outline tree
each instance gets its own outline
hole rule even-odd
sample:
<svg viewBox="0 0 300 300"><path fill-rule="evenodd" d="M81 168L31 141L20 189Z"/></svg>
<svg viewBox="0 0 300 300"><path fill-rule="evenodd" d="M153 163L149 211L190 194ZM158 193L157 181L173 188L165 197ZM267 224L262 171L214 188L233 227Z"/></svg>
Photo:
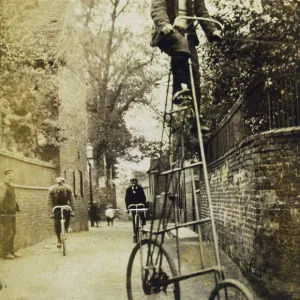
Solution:
<svg viewBox="0 0 300 300"><path fill-rule="evenodd" d="M223 42L217 45L208 45L204 47L201 54L204 59L202 64L204 77L203 85L204 105L204 113L214 120L216 125L226 114L239 97L244 97L250 84L254 79L259 77L263 78L267 81L275 73L283 73L299 67L300 50L298 50L299 36L299 30L298 26L300 5L299 1L278 0L274 3L276 1L266 0L262 0L263 12L257 12L253 10L253 3L237 0L235 1L213 1L217 8L218 12L215 17L225 25L225 37Z"/></svg>
<svg viewBox="0 0 300 300"><path fill-rule="evenodd" d="M117 159L125 156L131 159L130 154L131 149L147 142L141 138L134 138L126 127L124 120L124 113L131 107L137 104L143 104L146 109L151 109L151 91L155 82L161 78L166 70L165 61L161 61L161 55L157 56L150 46L150 24L145 16L147 8L144 3L131 1L109 0L104 1L94 0L81 0L81 10L85 12L80 17L80 21L84 26L82 31L83 45L86 55L88 78L90 89L90 98L87 106L91 117L91 140L94 146L97 160L100 166L105 159L108 169L115 164Z"/></svg>

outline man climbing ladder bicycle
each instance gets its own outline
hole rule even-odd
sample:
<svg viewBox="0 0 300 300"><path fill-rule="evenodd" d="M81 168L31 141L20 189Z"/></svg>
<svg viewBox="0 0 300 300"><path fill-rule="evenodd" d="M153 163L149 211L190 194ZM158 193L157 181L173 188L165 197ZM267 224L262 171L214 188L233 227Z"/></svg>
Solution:
<svg viewBox="0 0 300 300"><path fill-rule="evenodd" d="M153 32L151 45L156 46L171 57L171 68L173 76L173 104L184 104L188 103L192 104L191 81L189 73L188 59L191 58L196 97L199 109L200 107L200 81L199 62L196 47L200 44L196 33L195 26L193 26L194 20L181 19L175 27L172 25L176 17L180 16L185 17L191 17L195 16L205 18L210 18L206 8L204 0L152 0L151 15L155 26ZM206 35L209 41L219 41L222 36L221 31L216 28L213 23L201 20L200 24Z"/></svg>

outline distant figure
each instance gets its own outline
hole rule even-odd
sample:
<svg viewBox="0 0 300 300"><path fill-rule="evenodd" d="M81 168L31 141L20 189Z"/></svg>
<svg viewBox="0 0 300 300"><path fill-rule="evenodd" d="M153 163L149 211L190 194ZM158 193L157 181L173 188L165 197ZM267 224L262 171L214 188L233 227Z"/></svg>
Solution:
<svg viewBox="0 0 300 300"><path fill-rule="evenodd" d="M16 201L16 197L14 188L12 184L14 177L14 170L4 170L4 181L0 185L0 225L2 230L3 240L3 255L4 259L12 259L22 257L19 253L15 252L14 245L14 241L16 233L16 212L19 212L19 206Z"/></svg>
<svg viewBox="0 0 300 300"><path fill-rule="evenodd" d="M63 214L65 219L65 229L67 233L68 231L71 216L74 216L75 207L74 202L74 196L71 187L65 183L65 178L59 177L55 179L56 184L50 187L48 193L48 209L51 218L54 218L54 225L56 234L58 239L57 246L59 249L61 246L60 234L61 232L61 211L57 208L52 215L52 210L54 206L58 206L67 205L71 206L72 210L72 214L70 211L64 210Z"/></svg>
<svg viewBox="0 0 300 300"><path fill-rule="evenodd" d="M138 184L138 180L134 178L133 177L130 181L131 186L126 189L125 201L127 210L128 210L128 206L132 204L144 204L146 208L146 198L143 187L139 185ZM135 232L135 212L132 211L132 216L133 232ZM145 225L146 223L146 219L144 218L144 214L141 214L142 224Z"/></svg>
<svg viewBox="0 0 300 300"><path fill-rule="evenodd" d="M118 209L114 209L111 205L109 205L106 210L105 213L107 224L107 226L110 226L110 223L112 227L113 226L113 222L115 218L119 218L118 213L117 214Z"/></svg>
<svg viewBox="0 0 300 300"><path fill-rule="evenodd" d="M91 227L94 227L95 222L96 224L96 226L99 227L99 225L101 218L100 209L99 205L98 205L94 203L90 206L90 215Z"/></svg>

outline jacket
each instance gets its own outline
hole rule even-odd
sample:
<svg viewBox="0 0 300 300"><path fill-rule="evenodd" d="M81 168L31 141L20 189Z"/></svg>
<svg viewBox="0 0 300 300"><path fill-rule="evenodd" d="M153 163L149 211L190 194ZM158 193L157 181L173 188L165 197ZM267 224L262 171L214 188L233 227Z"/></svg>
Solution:
<svg viewBox="0 0 300 300"><path fill-rule="evenodd" d="M62 187L55 185L51 186L48 191L47 201L48 203L48 211L51 212L54 206L65 205L70 205L73 211L75 210L75 201L74 196L72 190L70 186L66 184L65 183ZM61 189L61 195L60 192L60 187Z"/></svg>
<svg viewBox="0 0 300 300"><path fill-rule="evenodd" d="M126 193L125 198L126 207L128 210L128 206L132 204L136 204L141 203L145 205L146 205L146 197L143 188L139 185L137 185L135 191L133 191L133 189L131 186L126 189Z"/></svg>
<svg viewBox="0 0 300 300"><path fill-rule="evenodd" d="M15 199L14 189L11 185L12 189L14 198L13 201L15 203L9 203L6 198L6 194L9 186L7 183L3 182L1 183L0 184L0 212L6 214L15 214L15 213L20 211L19 206Z"/></svg>
<svg viewBox="0 0 300 300"><path fill-rule="evenodd" d="M153 28L151 46L156 47L161 38L161 31L164 26L168 24L173 24L175 19L178 15L178 0L152 0L151 9L151 16L154 23L154 27ZM211 18L206 8L204 0L187 0L188 16L194 16L207 18ZM216 29L216 28L212 22L199 21L201 26L208 38L209 38ZM196 35L195 27L191 29L191 34L196 36L196 40L195 45L199 45L199 41Z"/></svg>

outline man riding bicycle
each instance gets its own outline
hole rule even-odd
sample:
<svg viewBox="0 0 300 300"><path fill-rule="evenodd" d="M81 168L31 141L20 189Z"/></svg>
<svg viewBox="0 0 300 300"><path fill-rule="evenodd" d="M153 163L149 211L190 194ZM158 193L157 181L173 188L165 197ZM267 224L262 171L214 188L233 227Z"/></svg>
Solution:
<svg viewBox="0 0 300 300"><path fill-rule="evenodd" d="M125 200L127 211L129 205L140 204L144 204L146 207L146 198L143 187L139 185L138 184L138 180L134 178L133 177L130 181L131 186L126 189ZM135 233L135 216L136 212L132 211L132 216L133 230ZM141 214L142 225L145 225L146 221L144 214ZM135 235L134 238L136 238Z"/></svg>
<svg viewBox="0 0 300 300"><path fill-rule="evenodd" d="M61 230L61 213L59 209L56 209L52 215L52 210L54 206L70 205L72 209L72 212L65 210L63 212L65 220L65 229L67 233L68 231L71 216L74 216L75 205L74 204L74 196L71 187L65 183L65 178L59 176L56 180L56 184L50 187L48 193L48 209L51 218L54 218L55 231L58 239L57 246L59 249L61 246L61 242L60 238Z"/></svg>
<svg viewBox="0 0 300 300"><path fill-rule="evenodd" d="M191 17L195 16L205 18L210 18L204 0L152 0L151 12L151 16L154 23L151 45L160 49L171 57L171 69L173 76L173 103L187 105L192 104L191 85L189 70L188 59L191 58L196 98L200 110L200 81L199 62L196 48L199 44L199 42L193 21L181 18L174 28L173 25L175 18L180 16L185 17ZM201 21L199 22L209 41L220 41L222 34L211 22Z"/></svg>

